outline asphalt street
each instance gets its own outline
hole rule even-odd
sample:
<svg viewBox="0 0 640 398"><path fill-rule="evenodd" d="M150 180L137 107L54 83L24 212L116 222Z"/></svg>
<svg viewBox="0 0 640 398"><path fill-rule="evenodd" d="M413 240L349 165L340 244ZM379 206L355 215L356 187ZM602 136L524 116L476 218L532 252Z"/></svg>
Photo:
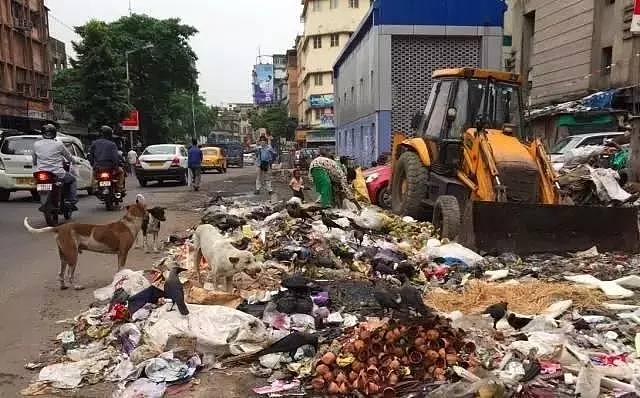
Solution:
<svg viewBox="0 0 640 398"><path fill-rule="evenodd" d="M38 362L41 353L45 353L53 347L52 340L65 327L57 321L71 318L87 308L93 300L93 291L110 283L116 270L116 256L84 252L80 257L77 273L79 282L86 287L81 291L60 291L57 279L59 260L53 234L30 235L23 227L23 219L28 216L35 227L44 227L43 217L37 210L39 205L31 200L29 193L12 194L11 200L0 205L0 333L4 343L0 347L0 397L15 397L38 373L24 369L27 362ZM190 188L168 183L164 185L151 184L146 188L139 188L135 179L128 179L128 194L126 203L134 202L137 193L143 193L150 205L162 205L168 208L168 222L163 225L161 238L166 239L169 233L183 230L195 224L199 217L196 209L203 207L207 200L207 192L223 191L227 195L253 196L255 168L250 167L243 169L229 169L228 174L207 174L203 176L203 189L199 193L192 192ZM124 211L107 212L101 202L83 192L79 204L80 211L74 214L73 221L96 224L112 222L122 217ZM141 249L133 249L129 257L127 268L143 269L159 259L162 254L145 254Z"/></svg>

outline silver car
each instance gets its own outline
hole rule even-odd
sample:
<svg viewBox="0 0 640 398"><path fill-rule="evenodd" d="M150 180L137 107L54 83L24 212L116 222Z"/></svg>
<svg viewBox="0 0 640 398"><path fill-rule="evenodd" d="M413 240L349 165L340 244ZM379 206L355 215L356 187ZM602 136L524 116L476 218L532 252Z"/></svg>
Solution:
<svg viewBox="0 0 640 398"><path fill-rule="evenodd" d="M550 156L553 166L556 171L560 170L563 166L565 162L565 155L575 148L587 146L603 146L607 141L625 134L624 132L604 132L602 133L593 133L569 136L558 141L552 148L550 152Z"/></svg>

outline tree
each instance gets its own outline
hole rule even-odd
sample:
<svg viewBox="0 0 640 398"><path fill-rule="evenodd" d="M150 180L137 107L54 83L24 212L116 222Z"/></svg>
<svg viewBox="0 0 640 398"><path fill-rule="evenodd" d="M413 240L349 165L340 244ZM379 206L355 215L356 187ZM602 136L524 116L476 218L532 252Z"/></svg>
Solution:
<svg viewBox="0 0 640 398"><path fill-rule="evenodd" d="M79 84L78 77L78 68L68 68L57 71L54 75L52 85L53 101L66 107L71 111L77 108L80 100L81 85Z"/></svg>
<svg viewBox="0 0 640 398"><path fill-rule="evenodd" d="M70 101L71 111L77 120L87 123L89 127L95 128L101 125L107 125L114 126L127 115L130 108L126 96L126 84L124 68L119 58L115 55L111 42L108 24L100 21L93 20L82 26L75 29L82 39L79 43L72 43L77 56L77 60L72 60L73 71L62 75L61 79L72 79L76 84L70 83L72 87L68 93L62 93Z"/></svg>
<svg viewBox="0 0 640 398"><path fill-rule="evenodd" d="M193 98L193 109L192 106L192 95L188 92L179 92L173 94L170 100L168 127L169 134L167 139L174 142L184 141L193 136L193 110L195 110L196 130L196 135L205 135L215 128L218 116L218 109L205 104L203 97L197 96Z"/></svg>
<svg viewBox="0 0 640 398"><path fill-rule="evenodd" d="M189 44L189 39L198 32L195 28L180 23L179 19L160 20L144 15L133 14L109 24L112 45L122 55L128 50L139 49L151 44L152 48L134 52L129 57L132 99L132 105L140 111L143 129L148 143L163 142L176 135L172 130L175 126L172 112L175 108L172 101L181 101L188 97L190 116L190 93L198 93L196 63L197 57Z"/></svg>
<svg viewBox="0 0 640 398"><path fill-rule="evenodd" d="M289 118L287 108L284 106L276 106L265 109L254 111L249 114L249 122L254 130L264 128L275 137L283 137L290 140L294 139L297 122L295 118Z"/></svg>

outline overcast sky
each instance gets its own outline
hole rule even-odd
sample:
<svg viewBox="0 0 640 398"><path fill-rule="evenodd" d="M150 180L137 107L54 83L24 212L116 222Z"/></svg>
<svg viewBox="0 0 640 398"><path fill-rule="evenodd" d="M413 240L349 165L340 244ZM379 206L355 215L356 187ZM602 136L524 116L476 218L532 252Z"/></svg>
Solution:
<svg viewBox="0 0 640 398"><path fill-rule="evenodd" d="M251 71L260 47L261 54L283 53L293 46L296 35L302 31L300 20L301 0L131 0L133 12L146 14L161 19L177 17L185 23L196 27L200 33L192 39L191 44L198 57L199 83L210 104L218 105L222 102L251 102ZM45 0L45 4L50 8L50 35L67 43L67 53L71 55L71 41L79 39L69 27L80 25L93 18L110 21L128 13L129 0Z"/></svg>

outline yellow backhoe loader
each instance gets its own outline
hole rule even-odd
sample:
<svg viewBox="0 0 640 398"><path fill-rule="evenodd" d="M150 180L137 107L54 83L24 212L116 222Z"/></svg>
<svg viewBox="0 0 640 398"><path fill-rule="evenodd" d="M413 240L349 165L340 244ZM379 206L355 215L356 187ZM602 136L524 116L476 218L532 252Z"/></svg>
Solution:
<svg viewBox="0 0 640 398"><path fill-rule="evenodd" d="M412 125L414 132L411 136L395 133L393 143L393 176L392 185L393 209L395 213L433 222L445 238L454 239L471 248L486 252L514 252L522 254L541 252L560 252L584 250L596 245L601 250L637 251L639 242L637 209L563 205L556 175L540 140L527 138L523 116L520 77L511 73L468 68L435 70L433 87L424 113L415 116Z"/></svg>

